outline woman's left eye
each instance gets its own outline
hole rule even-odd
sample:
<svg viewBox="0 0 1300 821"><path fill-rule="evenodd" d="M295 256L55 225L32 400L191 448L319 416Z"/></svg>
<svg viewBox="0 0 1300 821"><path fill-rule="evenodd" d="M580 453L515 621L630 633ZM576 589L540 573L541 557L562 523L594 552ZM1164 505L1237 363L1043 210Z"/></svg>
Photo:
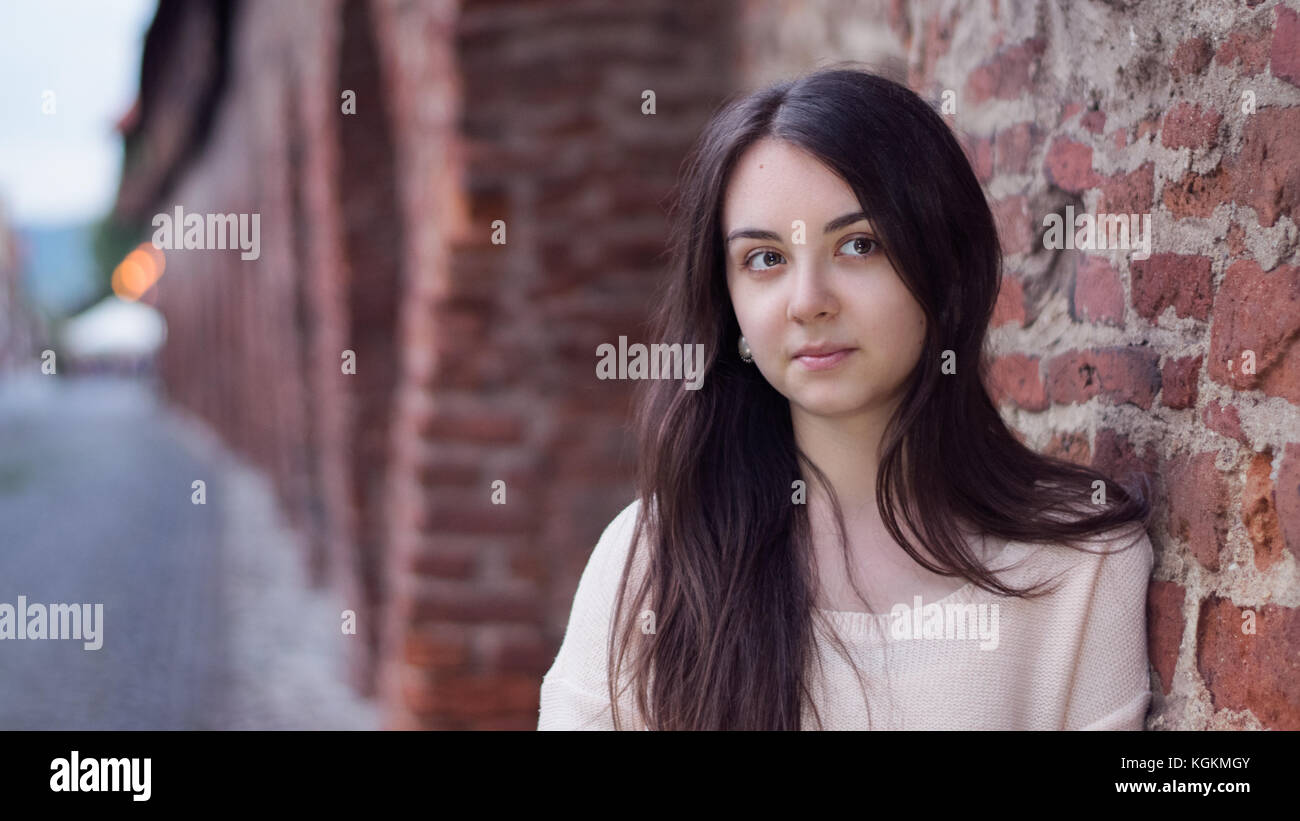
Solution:
<svg viewBox="0 0 1300 821"><path fill-rule="evenodd" d="M855 250L848 255L855 256L868 256L875 250L878 245L876 241L868 237L855 237L846 241L840 248L842 250L846 247L852 245Z"/></svg>

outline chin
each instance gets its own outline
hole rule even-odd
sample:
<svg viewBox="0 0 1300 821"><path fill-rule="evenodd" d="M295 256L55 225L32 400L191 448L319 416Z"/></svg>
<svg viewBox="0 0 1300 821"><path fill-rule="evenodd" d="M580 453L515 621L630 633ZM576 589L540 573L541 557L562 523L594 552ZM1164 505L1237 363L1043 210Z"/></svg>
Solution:
<svg viewBox="0 0 1300 821"><path fill-rule="evenodd" d="M833 391L817 392L796 392L792 400L808 413L818 416L829 417L852 416L864 409L864 404L861 400L842 395L838 395Z"/></svg>

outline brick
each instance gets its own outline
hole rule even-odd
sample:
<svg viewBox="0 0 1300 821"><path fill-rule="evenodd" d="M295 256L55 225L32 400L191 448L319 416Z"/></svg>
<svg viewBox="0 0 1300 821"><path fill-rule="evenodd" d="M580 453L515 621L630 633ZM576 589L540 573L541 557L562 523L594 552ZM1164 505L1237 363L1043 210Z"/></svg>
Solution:
<svg viewBox="0 0 1300 821"><path fill-rule="evenodd" d="M1185 173L1179 180L1170 180L1165 183L1161 201L1174 217L1181 219L1191 217L1206 218L1212 215L1216 207L1232 197L1232 180L1224 169L1218 168L1213 172L1206 174Z"/></svg>
<svg viewBox="0 0 1300 821"><path fill-rule="evenodd" d="M1203 109L1198 105L1184 102L1176 105L1166 114L1161 135L1162 145L1171 148L1187 147L1192 148L1209 148L1216 145L1219 126L1222 121L1222 115L1216 111Z"/></svg>
<svg viewBox="0 0 1300 821"><path fill-rule="evenodd" d="M1274 505L1279 519L1279 525L1286 547L1296 559L1300 561L1300 442L1289 442L1285 446L1277 480L1273 490Z"/></svg>
<svg viewBox="0 0 1300 821"><path fill-rule="evenodd" d="M1093 151L1091 147L1064 137L1058 137L1051 143L1043 166L1049 180L1064 192L1079 193L1092 187L1097 183L1097 177L1092 169L1092 159Z"/></svg>
<svg viewBox="0 0 1300 821"><path fill-rule="evenodd" d="M1210 341L1209 377L1236 390L1257 390L1300 404L1300 293L1300 267L1281 266L1266 274L1253 259L1235 262L1228 268L1215 299ZM1254 351L1255 373L1243 373L1243 367L1248 361L1245 351Z"/></svg>
<svg viewBox="0 0 1300 821"><path fill-rule="evenodd" d="M511 487L506 486L506 504L493 504L491 500L492 488L486 484L480 489L464 490L443 490L427 499L413 523L421 534L467 534L494 535L529 532L536 524L534 507L535 501L526 495L511 492Z"/></svg>
<svg viewBox="0 0 1300 821"><path fill-rule="evenodd" d="M555 463L550 475L553 480L560 481L569 480L581 482L594 481L606 481L617 482L626 476L626 459L604 457L586 452L568 453ZM629 442L629 454L632 446Z"/></svg>
<svg viewBox="0 0 1300 821"><path fill-rule="evenodd" d="M1013 325L1017 327L1023 327L1026 321L1025 297L1022 282L1016 277L1009 275L1002 275L1000 286L990 324L994 328L1004 325Z"/></svg>
<svg viewBox="0 0 1300 821"><path fill-rule="evenodd" d="M466 547L450 547L426 543L419 546L412 551L410 558L410 570L421 576L448 579L470 580L476 575L479 563L477 550Z"/></svg>
<svg viewBox="0 0 1300 821"><path fill-rule="evenodd" d="M1099 111L1087 111L1080 119L1080 124L1084 129L1096 134L1103 134L1106 121L1106 113Z"/></svg>
<svg viewBox="0 0 1300 821"><path fill-rule="evenodd" d="M993 170L999 174L1007 173L1020 174L1030 172L1032 155L1042 143L1043 137L1042 129L1032 122L1022 122L1009 127L997 133L993 141Z"/></svg>
<svg viewBox="0 0 1300 821"><path fill-rule="evenodd" d="M1207 320L1212 302L1212 286L1211 261L1208 257L1167 253L1157 253L1144 260L1133 260L1130 264L1133 306L1137 313L1153 323L1167 307L1173 306L1176 316Z"/></svg>
<svg viewBox="0 0 1300 821"><path fill-rule="evenodd" d="M1280 216L1286 215L1296 221L1300 206L1300 163L1278 159L1300 157L1300 108L1262 108L1245 121L1240 154L1232 163L1232 200L1253 207L1258 214L1260 225L1272 227Z"/></svg>
<svg viewBox="0 0 1300 821"><path fill-rule="evenodd" d="M972 73L967 83L965 97L973 104L979 104L994 98L1007 100L1016 99L1030 91L1042 56L1046 49L1046 42L1041 38L1034 38L1000 50L991 58L978 66Z"/></svg>
<svg viewBox="0 0 1300 821"><path fill-rule="evenodd" d="M1242 76L1253 76L1263 71L1268 64L1273 36L1272 26L1259 26L1251 25L1233 29L1220 47L1215 56L1215 63L1233 68Z"/></svg>
<svg viewBox="0 0 1300 821"><path fill-rule="evenodd" d="M1039 358L1019 354L1009 354L996 358L990 365L988 376L990 393L996 403L1005 399L1026 410L1043 411L1049 406L1043 382L1039 374Z"/></svg>
<svg viewBox="0 0 1300 821"><path fill-rule="evenodd" d="M1225 598L1210 595L1200 605L1197 627L1197 668L1210 694L1215 710L1250 711L1264 728L1275 730L1300 730L1300 620L1300 610L1270 604L1255 608L1255 634L1243 634L1244 610Z"/></svg>
<svg viewBox="0 0 1300 821"><path fill-rule="evenodd" d="M1245 255L1246 249L1245 241L1246 237L1245 231L1240 224L1236 222L1232 222L1229 226L1226 235L1223 239L1228 249L1229 253L1232 257L1240 257Z"/></svg>
<svg viewBox="0 0 1300 821"><path fill-rule="evenodd" d="M459 311L444 308L433 312L430 322L423 326L430 335L429 346L440 351L456 351L464 348L467 339L481 344L488 331L487 316L481 313L476 314L469 311Z"/></svg>
<svg viewBox="0 0 1300 821"><path fill-rule="evenodd" d="M483 639L483 663L487 669L508 673L522 672L543 675L555 659L555 650L543 637L539 629L526 628L521 630L494 631Z"/></svg>
<svg viewBox="0 0 1300 821"><path fill-rule="evenodd" d="M1137 347L1111 347L1092 350L1074 350L1056 356L1049 360L1047 368L1047 395L1051 401L1063 404L1085 402L1096 396L1105 396L1115 404L1131 403L1148 410L1159 387L1158 355L1150 349Z"/></svg>
<svg viewBox="0 0 1300 821"><path fill-rule="evenodd" d="M1183 42L1176 48L1170 63L1171 72L1176 79L1183 79L1192 77L1201 73L1208 65L1213 56L1213 51L1208 41L1202 37L1194 37Z"/></svg>
<svg viewBox="0 0 1300 821"><path fill-rule="evenodd" d="M546 564L542 560L533 550L525 552L517 552L511 555L509 561L510 572L513 577L523 580L535 582L540 585L549 580Z"/></svg>
<svg viewBox="0 0 1300 821"><path fill-rule="evenodd" d="M491 243L492 232L491 223L496 219L504 220L508 226L514 222L514 212L512 200L507 189L501 184L486 180L476 179L471 182L466 192L466 203L469 213L469 223L480 228L476 231L470 231L466 239L468 243L491 250L502 248Z"/></svg>
<svg viewBox="0 0 1300 821"><path fill-rule="evenodd" d="M1175 582L1153 580L1149 588L1147 602L1147 622L1149 657L1159 676L1162 689L1167 696L1171 691L1173 677L1185 629L1183 610L1185 599L1185 589Z"/></svg>
<svg viewBox="0 0 1300 821"><path fill-rule="evenodd" d="M482 471L477 465L425 463L420 465L417 469L417 480L428 489L441 486L465 486L479 483L482 478Z"/></svg>
<svg viewBox="0 0 1300 821"><path fill-rule="evenodd" d="M421 411L416 419L417 435L429 442L448 441L478 442L498 444L518 443L522 440L526 424L517 414L492 410L488 408L481 408L471 412L430 409Z"/></svg>
<svg viewBox="0 0 1300 821"><path fill-rule="evenodd" d="M1153 484L1158 477L1158 466L1155 454L1149 451L1139 456L1128 437L1112 429L1103 427L1098 429L1094 437L1093 452L1091 466L1127 486L1134 485L1144 479Z"/></svg>
<svg viewBox="0 0 1300 821"><path fill-rule="evenodd" d="M1098 200L1098 210L1103 213L1118 214L1145 214L1151 212L1154 199L1154 167L1152 163L1145 163L1133 171L1105 178L1097 178L1096 183L1101 189L1101 194Z"/></svg>
<svg viewBox="0 0 1300 821"><path fill-rule="evenodd" d="M1237 440L1243 444L1250 445L1242 428L1238 411L1235 405L1224 405L1216 400L1207 404L1203 416L1203 421L1206 426L1222 435Z"/></svg>
<svg viewBox="0 0 1300 821"><path fill-rule="evenodd" d="M660 232L648 233L638 236L612 239L599 248L603 257L602 262L615 270L622 268L633 268L642 264L644 260L656 258L664 249L664 234Z"/></svg>
<svg viewBox="0 0 1300 821"><path fill-rule="evenodd" d="M410 619L413 624L444 622L459 623L540 623L540 601L537 590L530 585L515 585L507 587L446 581L421 580L414 583L410 606Z"/></svg>
<svg viewBox="0 0 1300 821"><path fill-rule="evenodd" d="M464 668L470 659L470 650L467 636L462 631L443 628L439 630L414 630L407 632L403 642L403 658L405 662L425 669L435 668L455 670Z"/></svg>
<svg viewBox="0 0 1300 821"><path fill-rule="evenodd" d="M1263 573L1282 559L1284 553L1284 541L1275 504L1273 483L1270 478L1272 458L1272 451L1265 451L1253 455L1248 469L1241 502L1241 520L1252 543L1256 568Z"/></svg>
<svg viewBox="0 0 1300 821"><path fill-rule="evenodd" d="M1183 409L1195 406L1198 394L1198 380L1203 356L1197 355L1181 358L1168 358L1162 367L1161 381L1162 385L1162 404L1172 409Z"/></svg>
<svg viewBox="0 0 1300 821"><path fill-rule="evenodd" d="M1270 50L1270 69L1272 74L1295 85L1300 86L1300 15L1295 10L1279 5Z"/></svg>
<svg viewBox="0 0 1300 821"><path fill-rule="evenodd" d="M1103 257L1084 253L1080 256L1072 294L1071 307L1072 316L1079 321L1098 322L1114 326L1122 326L1124 318L1124 292L1118 271Z"/></svg>
<svg viewBox="0 0 1300 821"><path fill-rule="evenodd" d="M1168 514L1168 530L1173 537L1186 545L1194 557L1207 569L1215 571L1219 570L1219 553L1225 542L1227 525L1223 518L1226 511L1227 484L1215 464L1216 453L1203 452L1190 455L1178 455L1168 460L1162 472L1167 484L1169 509Z"/></svg>

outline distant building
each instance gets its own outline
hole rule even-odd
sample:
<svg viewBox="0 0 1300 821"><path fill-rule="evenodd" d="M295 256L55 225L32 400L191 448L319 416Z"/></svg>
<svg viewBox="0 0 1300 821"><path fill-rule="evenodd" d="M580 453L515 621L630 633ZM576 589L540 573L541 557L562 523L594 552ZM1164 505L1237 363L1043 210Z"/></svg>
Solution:
<svg viewBox="0 0 1300 821"><path fill-rule="evenodd" d="M33 311L22 286L21 271L21 250L3 209L0 206L0 375L30 367L33 373L39 370L38 346L46 336L44 324L38 315Z"/></svg>
<svg viewBox="0 0 1300 821"><path fill-rule="evenodd" d="M135 376L151 375L154 371L154 359L166 338L166 322L157 310L139 301L125 301L115 296L110 296L67 321L60 329L61 350L65 353L70 371L78 373L110 373Z"/></svg>

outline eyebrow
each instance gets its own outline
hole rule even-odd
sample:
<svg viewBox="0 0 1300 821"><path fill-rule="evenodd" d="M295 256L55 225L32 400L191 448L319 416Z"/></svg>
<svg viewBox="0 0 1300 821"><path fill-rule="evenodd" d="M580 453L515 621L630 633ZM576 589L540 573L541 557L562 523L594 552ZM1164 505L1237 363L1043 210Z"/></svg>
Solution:
<svg viewBox="0 0 1300 821"><path fill-rule="evenodd" d="M724 244L729 245L734 239L745 238L772 240L780 241L782 239L779 234L771 231L749 228L734 230L728 235ZM867 213L861 211L857 211L833 219L824 226L823 233L829 233L860 221L868 219Z"/></svg>

